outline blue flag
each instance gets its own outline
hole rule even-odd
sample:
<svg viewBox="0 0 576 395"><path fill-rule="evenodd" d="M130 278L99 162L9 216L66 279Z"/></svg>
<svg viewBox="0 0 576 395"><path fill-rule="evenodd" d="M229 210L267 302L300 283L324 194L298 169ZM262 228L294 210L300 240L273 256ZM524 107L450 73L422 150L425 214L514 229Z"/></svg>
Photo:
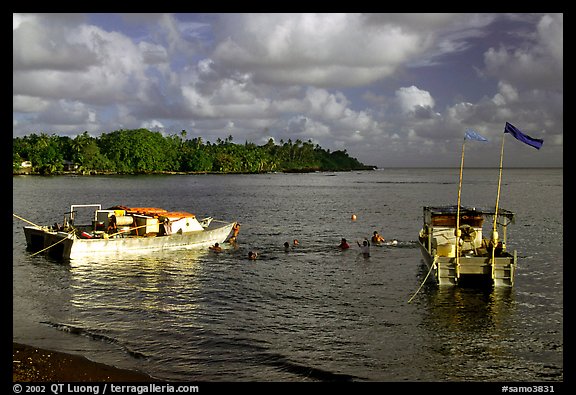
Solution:
<svg viewBox="0 0 576 395"><path fill-rule="evenodd" d="M541 148L543 144L543 139L536 139L529 136L523 133L518 129L510 123L506 122L506 127L505 125L504 133L509 133L514 136L517 140L521 141L537 149Z"/></svg>
<svg viewBox="0 0 576 395"><path fill-rule="evenodd" d="M474 130L468 129L465 134L465 135L464 139L480 141L488 141L487 139L476 132Z"/></svg>

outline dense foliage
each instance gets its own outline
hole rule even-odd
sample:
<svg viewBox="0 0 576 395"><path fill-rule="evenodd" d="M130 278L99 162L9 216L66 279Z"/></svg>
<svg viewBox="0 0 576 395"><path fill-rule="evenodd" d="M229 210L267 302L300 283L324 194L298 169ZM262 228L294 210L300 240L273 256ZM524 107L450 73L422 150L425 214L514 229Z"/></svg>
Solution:
<svg viewBox="0 0 576 395"><path fill-rule="evenodd" d="M216 143L204 142L201 137L186 139L186 130L177 135L164 136L158 132L153 132L145 129L119 130L96 137L92 137L86 132L73 138L42 133L13 138L13 171L17 173L22 171L22 162L29 161L31 165L31 172L46 175L59 173L65 170L64 163L74 164L74 171L83 174L114 173L144 174L148 173L181 172L255 173L277 171L329 171L369 169L374 167L364 165L356 159L349 156L345 150L331 152L311 143L299 140L276 143L271 139L265 144L260 146L251 143L235 144L231 135L226 140L218 139Z"/></svg>

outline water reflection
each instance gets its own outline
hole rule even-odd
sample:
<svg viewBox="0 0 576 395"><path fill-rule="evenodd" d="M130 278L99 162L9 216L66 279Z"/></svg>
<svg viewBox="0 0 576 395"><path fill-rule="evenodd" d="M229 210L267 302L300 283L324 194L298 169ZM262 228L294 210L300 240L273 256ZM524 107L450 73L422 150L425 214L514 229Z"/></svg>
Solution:
<svg viewBox="0 0 576 395"><path fill-rule="evenodd" d="M95 300L99 291L112 291L108 297L114 297L120 299L127 294L141 294L135 300L144 303L160 303L154 295L159 295L167 291L177 292L184 290L191 292L198 288L199 284L196 280L201 276L201 260L206 253L202 251L185 251L177 254L171 253L152 256L143 256L132 258L126 258L98 260L70 261L70 271L72 275L73 303L82 300Z"/></svg>
<svg viewBox="0 0 576 395"><path fill-rule="evenodd" d="M188 326L200 304L203 280L203 262L206 252L189 250L140 257L96 260L92 259L76 260L70 261L70 298L69 303L75 311L73 322L55 323L66 328L71 325L75 333L116 344L134 353L148 356L145 345L139 344L135 339L142 339L162 332L161 328L150 327L150 322L162 322L163 326L175 330Z"/></svg>
<svg viewBox="0 0 576 395"><path fill-rule="evenodd" d="M437 287L428 293L427 304L430 319L434 320L436 326L451 332L472 332L481 333L486 330L493 329L501 324L502 318L510 315L510 310L514 297L513 288L507 287L490 288L482 287Z"/></svg>
<svg viewBox="0 0 576 395"><path fill-rule="evenodd" d="M426 330L430 339L429 348L434 363L430 364L430 369L434 370L434 375L445 380L468 381L501 381L501 373L513 364L513 344L509 339L514 337L510 327L512 314L515 308L513 288L461 287L436 287L428 289L426 301L423 326Z"/></svg>
<svg viewBox="0 0 576 395"><path fill-rule="evenodd" d="M51 223L72 202L100 202L106 207L129 201L144 206L165 206L166 198L159 191L170 191L170 205L199 215L238 219L242 224L239 249L216 253L188 251L101 260L97 258L61 264L26 252L22 223L13 221L13 310L15 339L58 350L84 352L97 361L139 369L168 380L243 381L291 381L340 379L324 372L380 381L507 381L562 380L562 241L558 218L562 217L561 189L551 186L548 172L512 170L507 207L518 208L518 220L512 239L523 256L514 289L439 288L427 283L410 304L406 303L428 271L424 265L416 277L414 265L421 255L411 242L421 224L422 205L446 201L446 182L454 183L446 170L414 169L356 173L205 176L51 178L14 178L14 212L36 223ZM372 248L371 257L364 261L356 248L343 253L335 248L342 236L354 241L370 235L373 230L381 230L386 238L395 237L408 243L394 247ZM464 192L475 202L492 201L491 193L482 182L473 181ZM492 179L493 170L475 170L469 180ZM301 245L285 253L281 244L298 237ZM246 259L249 250L260 252L256 262ZM561 173L556 172L553 185L561 185ZM537 203L546 200L547 210L537 210ZM52 198L37 201L48 192ZM352 212L359 218L350 222ZM426 196L420 193L425 182Z"/></svg>

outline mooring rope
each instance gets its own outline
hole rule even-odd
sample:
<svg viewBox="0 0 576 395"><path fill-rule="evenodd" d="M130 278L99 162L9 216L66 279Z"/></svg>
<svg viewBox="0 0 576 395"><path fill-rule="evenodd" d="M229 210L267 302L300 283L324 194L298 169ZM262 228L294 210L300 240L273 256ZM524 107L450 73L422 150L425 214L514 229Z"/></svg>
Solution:
<svg viewBox="0 0 576 395"><path fill-rule="evenodd" d="M42 229L46 227L35 224L34 223L19 216L13 213L13 216L19 219L36 227Z"/></svg>
<svg viewBox="0 0 576 395"><path fill-rule="evenodd" d="M417 291L414 294L408 301L410 304L413 299L418 293L419 292L426 281L428 277L432 271L436 266L436 259L435 257L431 265L430 269L425 277Z"/></svg>
<svg viewBox="0 0 576 395"><path fill-rule="evenodd" d="M43 252L56 245L64 241L69 239L68 236L69 235L70 235L75 231L73 230L67 233L67 237L63 237L62 239L55 243L47 247L32 254L29 256L31 257Z"/></svg>

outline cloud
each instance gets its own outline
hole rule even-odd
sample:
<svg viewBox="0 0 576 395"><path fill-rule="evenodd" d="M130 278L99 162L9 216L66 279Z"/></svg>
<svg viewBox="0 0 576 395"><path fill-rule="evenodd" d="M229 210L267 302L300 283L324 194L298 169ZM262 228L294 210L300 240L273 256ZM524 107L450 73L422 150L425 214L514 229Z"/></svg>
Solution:
<svg viewBox="0 0 576 395"><path fill-rule="evenodd" d="M13 95L13 111L21 113L32 113L41 112L45 111L48 106L50 101L37 97L32 96L20 95Z"/></svg>
<svg viewBox="0 0 576 395"><path fill-rule="evenodd" d="M270 100L258 94L258 90L247 75L237 75L232 77L222 78L215 81L205 81L201 79L195 83L190 83L182 87L182 95L185 101L184 106L191 116L210 118L232 118L265 117L269 111L270 105Z"/></svg>
<svg viewBox="0 0 576 395"><path fill-rule="evenodd" d="M160 130L164 129L164 125L159 121L154 119L152 120L142 122L141 126L139 127L144 128L150 130Z"/></svg>
<svg viewBox="0 0 576 395"><path fill-rule="evenodd" d="M19 15L15 14L13 18L13 70L43 70L66 71L84 71L97 60L96 54L80 41L68 36L68 26L55 25L44 23L42 18L38 18L33 15Z"/></svg>
<svg viewBox="0 0 576 395"><path fill-rule="evenodd" d="M293 139L298 138L306 140L309 139L317 139L321 137L328 137L331 135L330 128L326 125L322 123L303 116L296 116L287 121L286 134L290 136L294 136Z"/></svg>
<svg viewBox="0 0 576 395"><path fill-rule="evenodd" d="M485 54L485 69L486 73L512 84L534 89L562 89L562 79L557 77L563 73L563 14L542 16L533 35L520 47L508 48L503 44L495 48L490 48Z"/></svg>
<svg viewBox="0 0 576 395"><path fill-rule="evenodd" d="M414 86L408 87L402 87L398 89L395 93L396 99L399 106L402 112L406 114L416 112L420 108L433 108L435 103L432 97L428 91L421 90Z"/></svg>
<svg viewBox="0 0 576 395"><path fill-rule="evenodd" d="M222 16L219 26L219 34L222 38L213 52L213 59L229 68L248 70L253 73L255 81L269 83L296 84L312 84L316 86L358 86L367 84L391 75L401 64L427 47L424 35L403 30L399 27L380 24L365 24L361 14L258 14L232 15Z"/></svg>
<svg viewBox="0 0 576 395"><path fill-rule="evenodd" d="M166 53L157 45L142 42L136 45L130 38L116 32L107 32L95 26L82 24L69 26L65 29L58 25L49 24L45 21L34 24L24 21L13 33L13 80L14 94L46 98L76 100L94 104L111 104L115 102L144 101L150 100L147 94L151 84L146 72L146 65L161 63Z"/></svg>
<svg viewBox="0 0 576 395"><path fill-rule="evenodd" d="M563 14L351 14L13 14L13 136L50 130L73 135L87 130L96 133L124 128L148 127L168 133L185 131L211 141L233 134L234 142L309 139L329 149L344 149L367 163L381 165L450 162L451 155L437 156L458 146L463 132L468 126L495 140L507 120L545 140L547 148L538 154L543 162L561 164L563 125Z"/></svg>

